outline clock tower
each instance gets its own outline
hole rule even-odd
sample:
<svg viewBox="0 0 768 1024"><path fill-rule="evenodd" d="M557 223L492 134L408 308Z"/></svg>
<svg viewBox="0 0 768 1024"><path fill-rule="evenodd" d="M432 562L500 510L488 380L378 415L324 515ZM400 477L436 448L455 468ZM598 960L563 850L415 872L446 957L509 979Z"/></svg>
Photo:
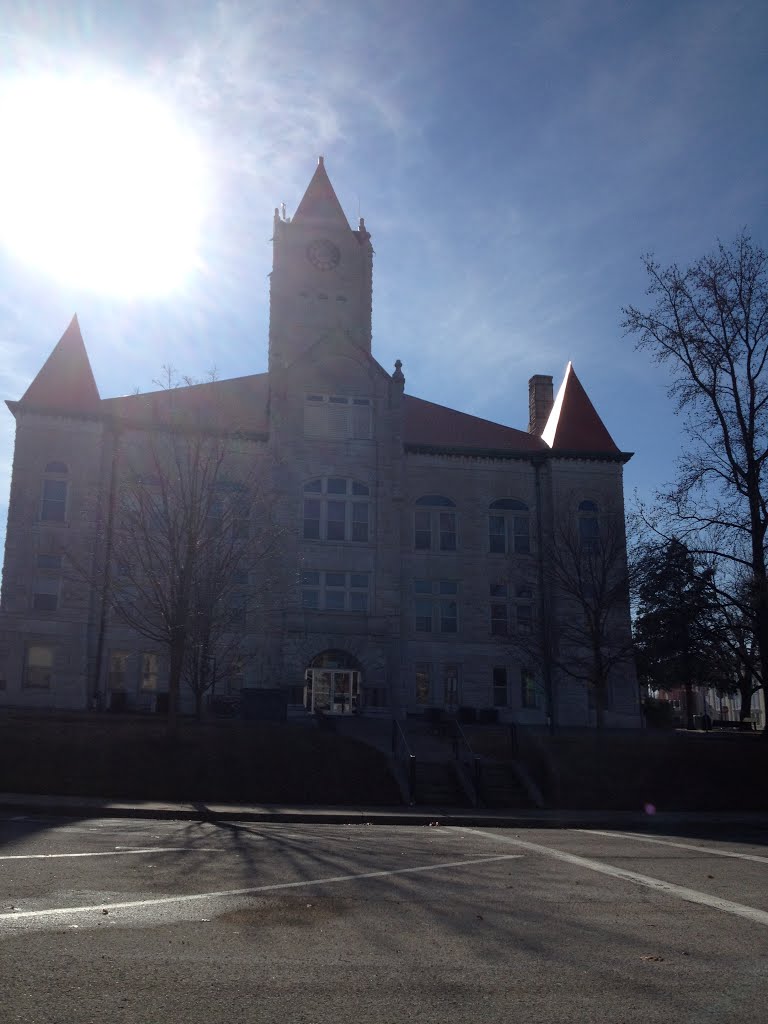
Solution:
<svg viewBox="0 0 768 1024"><path fill-rule="evenodd" d="M270 294L269 370L279 370L290 365L329 331L343 331L352 343L371 353L372 259L373 249L362 217L357 230L351 229L320 157L317 168L293 217L289 219L275 210L273 241L273 265Z"/></svg>

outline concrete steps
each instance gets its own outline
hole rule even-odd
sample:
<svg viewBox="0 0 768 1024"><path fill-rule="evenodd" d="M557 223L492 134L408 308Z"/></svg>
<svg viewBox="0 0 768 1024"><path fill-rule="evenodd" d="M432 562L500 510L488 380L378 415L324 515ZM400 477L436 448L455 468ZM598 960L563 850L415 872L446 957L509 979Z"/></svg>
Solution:
<svg viewBox="0 0 768 1024"><path fill-rule="evenodd" d="M513 765L502 763L485 762L482 767L480 789L480 800L483 806L491 808L533 808L533 804Z"/></svg>
<svg viewBox="0 0 768 1024"><path fill-rule="evenodd" d="M417 761L415 769L415 803L427 805L466 807L470 805L462 788L457 780L453 764L449 762L427 761Z"/></svg>

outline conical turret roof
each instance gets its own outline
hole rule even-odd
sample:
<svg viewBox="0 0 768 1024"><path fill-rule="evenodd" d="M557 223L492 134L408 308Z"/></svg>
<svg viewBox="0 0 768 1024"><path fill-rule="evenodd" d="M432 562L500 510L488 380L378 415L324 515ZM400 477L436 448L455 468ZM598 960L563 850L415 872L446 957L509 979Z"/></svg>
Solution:
<svg viewBox="0 0 768 1024"><path fill-rule="evenodd" d="M615 453L619 450L599 416L574 370L571 361L567 366L565 376L557 395L550 415L541 436L543 441L551 448L572 452L597 453Z"/></svg>
<svg viewBox="0 0 768 1024"><path fill-rule="evenodd" d="M320 223L339 224L349 228L349 224L341 206L325 169L323 157L318 157L318 166L292 219L292 223L300 223L304 221L311 221Z"/></svg>
<svg viewBox="0 0 768 1024"><path fill-rule="evenodd" d="M66 412L79 413L94 411L100 403L100 397L82 337L77 317L75 314L68 327L20 401L21 406Z"/></svg>

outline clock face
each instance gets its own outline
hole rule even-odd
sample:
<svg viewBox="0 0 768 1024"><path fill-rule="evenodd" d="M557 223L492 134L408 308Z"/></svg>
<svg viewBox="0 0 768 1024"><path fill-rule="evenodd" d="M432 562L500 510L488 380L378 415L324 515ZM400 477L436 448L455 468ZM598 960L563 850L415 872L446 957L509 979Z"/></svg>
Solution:
<svg viewBox="0 0 768 1024"><path fill-rule="evenodd" d="M314 266L321 270L328 270L337 266L340 261L340 252L337 246L327 239L313 240L307 247L306 253L309 260Z"/></svg>

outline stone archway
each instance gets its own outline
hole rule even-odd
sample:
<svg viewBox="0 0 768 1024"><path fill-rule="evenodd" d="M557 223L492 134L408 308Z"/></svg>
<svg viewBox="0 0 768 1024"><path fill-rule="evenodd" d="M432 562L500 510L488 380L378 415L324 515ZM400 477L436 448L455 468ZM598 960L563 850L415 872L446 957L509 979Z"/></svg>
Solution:
<svg viewBox="0 0 768 1024"><path fill-rule="evenodd" d="M353 714L358 711L360 704L362 673L358 660L346 651L335 649L328 649L313 657L305 671L304 704L308 711L312 713L335 715Z"/></svg>

